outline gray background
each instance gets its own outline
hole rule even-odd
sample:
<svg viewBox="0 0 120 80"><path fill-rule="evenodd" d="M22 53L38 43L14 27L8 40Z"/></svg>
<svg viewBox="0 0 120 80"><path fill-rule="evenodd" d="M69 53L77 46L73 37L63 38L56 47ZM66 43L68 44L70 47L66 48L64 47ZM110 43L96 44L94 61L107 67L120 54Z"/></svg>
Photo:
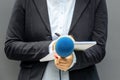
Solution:
<svg viewBox="0 0 120 80"><path fill-rule="evenodd" d="M120 0L107 0L108 11L109 15L108 34L108 40L106 49L107 51L106 57L104 59L101 63L97 64L97 67L101 80L120 80L120 57L119 59L120 55L120 30L119 32L120 28L120 8L119 10L120 4ZM15 0L0 0L0 80L17 80L17 78L19 71L19 62L10 60L7 59L4 53L4 45L3 45L4 43L5 35L9 20L12 10L13 5Z"/></svg>

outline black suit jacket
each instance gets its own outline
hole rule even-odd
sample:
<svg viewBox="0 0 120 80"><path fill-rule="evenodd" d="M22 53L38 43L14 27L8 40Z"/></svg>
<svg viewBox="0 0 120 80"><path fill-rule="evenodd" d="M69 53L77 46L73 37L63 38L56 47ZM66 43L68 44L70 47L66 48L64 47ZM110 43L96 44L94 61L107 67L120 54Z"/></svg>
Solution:
<svg viewBox="0 0 120 80"><path fill-rule="evenodd" d="M8 58L11 59L16 60L20 60L21 62L21 68L18 80L41 80L45 70L48 62L42 62L44 63L39 62L39 60L48 54L48 47L50 43L52 40L49 20L47 7L46 0L17 0L13 9L13 11L10 22L8 27L6 40L5 43L5 52ZM69 34L74 36L75 41L97 41L96 45L84 51L75 51L75 53L77 60L76 64L69 70L70 80L99 80L99 78L96 69L95 64L98 63L104 58L105 54L105 47L107 35L107 16L106 1L104 0L76 0L76 2L73 16L72 21L70 28Z"/></svg>

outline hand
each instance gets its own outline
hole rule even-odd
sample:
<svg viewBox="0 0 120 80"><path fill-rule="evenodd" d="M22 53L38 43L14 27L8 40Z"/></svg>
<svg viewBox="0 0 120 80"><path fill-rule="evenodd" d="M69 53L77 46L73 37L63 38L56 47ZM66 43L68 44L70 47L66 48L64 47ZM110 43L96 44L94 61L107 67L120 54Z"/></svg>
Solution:
<svg viewBox="0 0 120 80"><path fill-rule="evenodd" d="M59 69L65 71L67 71L70 67L73 61L73 54L65 58L63 58L58 55L56 55L58 54L54 52L56 52L55 49L56 41L58 40L56 40L52 42L52 50L55 55L54 56L55 60L54 63L55 61L55 66ZM74 39L71 35L67 36L70 37L74 42Z"/></svg>
<svg viewBox="0 0 120 80"><path fill-rule="evenodd" d="M55 66L59 69L65 71L67 71L71 65L73 61L73 54L72 54L69 56L65 58L60 57L60 56L55 53L54 57L55 57L54 63L55 61Z"/></svg>

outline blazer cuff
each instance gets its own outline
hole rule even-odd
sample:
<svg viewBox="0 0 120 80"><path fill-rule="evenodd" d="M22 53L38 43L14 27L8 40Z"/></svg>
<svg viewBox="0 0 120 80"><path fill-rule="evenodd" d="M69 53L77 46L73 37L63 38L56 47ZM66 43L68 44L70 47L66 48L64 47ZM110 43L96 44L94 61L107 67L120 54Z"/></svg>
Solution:
<svg viewBox="0 0 120 80"><path fill-rule="evenodd" d="M68 69L68 70L73 67L76 62L76 56L74 52L72 53L73 55L73 61L71 65Z"/></svg>

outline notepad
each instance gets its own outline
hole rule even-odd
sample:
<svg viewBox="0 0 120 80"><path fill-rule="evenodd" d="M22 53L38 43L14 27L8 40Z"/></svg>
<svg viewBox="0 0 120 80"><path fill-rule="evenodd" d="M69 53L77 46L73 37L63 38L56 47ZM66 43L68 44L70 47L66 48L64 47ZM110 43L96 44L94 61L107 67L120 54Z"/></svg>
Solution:
<svg viewBox="0 0 120 80"><path fill-rule="evenodd" d="M85 50L95 45L96 45L96 41L83 41L81 42L74 42L74 50Z"/></svg>
<svg viewBox="0 0 120 80"><path fill-rule="evenodd" d="M97 44L96 41L84 41L80 42L76 41L75 43L74 41L74 50L82 50L83 51ZM54 55L52 54L48 54L48 55L44 57L41 59L40 58L40 62L42 62L54 60Z"/></svg>

